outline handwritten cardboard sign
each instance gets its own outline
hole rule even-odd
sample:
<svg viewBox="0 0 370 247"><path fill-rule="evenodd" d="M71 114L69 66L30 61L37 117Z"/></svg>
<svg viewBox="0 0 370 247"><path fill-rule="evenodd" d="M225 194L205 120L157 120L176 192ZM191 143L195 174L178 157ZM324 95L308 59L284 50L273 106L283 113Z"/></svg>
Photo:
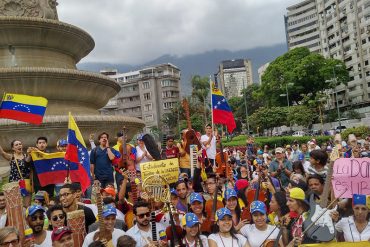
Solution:
<svg viewBox="0 0 370 247"><path fill-rule="evenodd" d="M173 158L173 159L160 160L156 161L147 162L140 164L141 174L142 181L143 181L149 176L156 174L158 174L162 176L166 179L168 183L174 183L178 181L179 173L179 162L177 158Z"/></svg>
<svg viewBox="0 0 370 247"><path fill-rule="evenodd" d="M332 184L335 196L335 197L339 197L347 188L347 191L340 198L352 198L352 194L359 194L370 195L370 158L341 158L336 160L333 167L333 177Z"/></svg>

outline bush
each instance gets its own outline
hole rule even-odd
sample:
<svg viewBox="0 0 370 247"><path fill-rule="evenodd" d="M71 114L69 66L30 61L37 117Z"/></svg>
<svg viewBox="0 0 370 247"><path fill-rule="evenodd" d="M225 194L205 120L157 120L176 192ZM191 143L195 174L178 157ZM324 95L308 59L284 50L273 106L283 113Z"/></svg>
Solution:
<svg viewBox="0 0 370 247"><path fill-rule="evenodd" d="M357 137L365 138L370 135L370 128L366 126L358 126L360 127L355 127L344 130L341 134L343 140L347 140L349 134L353 134Z"/></svg>
<svg viewBox="0 0 370 247"><path fill-rule="evenodd" d="M264 145L268 145L273 148L277 147L281 147L287 145L287 144L291 145L295 140L299 143L306 143L315 138L319 146L322 142L326 142L330 140L331 136L318 136L314 137L310 136L298 137L286 136L282 136L284 137L256 137L255 139L255 143L260 146L263 147ZM225 139L223 139L223 146L228 147L245 147L246 145L246 136L242 135L237 137L233 138L233 140L228 142L227 143Z"/></svg>

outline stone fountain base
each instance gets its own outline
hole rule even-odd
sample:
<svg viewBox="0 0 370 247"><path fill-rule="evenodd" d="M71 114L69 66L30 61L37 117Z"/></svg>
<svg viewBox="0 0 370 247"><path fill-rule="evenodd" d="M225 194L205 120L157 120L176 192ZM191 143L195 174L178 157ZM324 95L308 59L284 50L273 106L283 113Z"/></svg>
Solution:
<svg viewBox="0 0 370 247"><path fill-rule="evenodd" d="M48 146L53 152L55 149L57 140L62 138L67 139L68 123L68 116L62 115L51 115L49 116L45 116L42 124L38 126L12 120L4 119L0 119L0 144L6 151L10 152L10 143L16 139L22 141L24 149L25 151L28 146L35 146L35 144L37 137L44 136L48 138ZM128 137L130 140L136 133L140 132L145 125L143 121L135 117L119 116L88 115L84 116L77 114L74 118L84 138L85 142L89 149L88 139L90 134L95 134L95 142L97 145L97 136L102 132L107 132L110 136L110 145L112 146L116 144L116 139L115 139L117 132L121 131L125 125ZM0 166L8 166L8 162L1 158L0 159Z"/></svg>

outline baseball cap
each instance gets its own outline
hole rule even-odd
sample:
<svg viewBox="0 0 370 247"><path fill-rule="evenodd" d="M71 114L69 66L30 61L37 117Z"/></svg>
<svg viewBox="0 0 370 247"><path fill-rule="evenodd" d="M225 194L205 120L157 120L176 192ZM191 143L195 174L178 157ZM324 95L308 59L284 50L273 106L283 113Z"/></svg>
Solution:
<svg viewBox="0 0 370 247"><path fill-rule="evenodd" d="M299 153L298 158L299 161L301 161L305 160L305 155L303 153Z"/></svg>
<svg viewBox="0 0 370 247"><path fill-rule="evenodd" d="M275 149L275 153L283 153L284 151L284 149L280 147L279 147Z"/></svg>
<svg viewBox="0 0 370 247"><path fill-rule="evenodd" d="M291 145L286 145L285 148L287 149L291 149Z"/></svg>
<svg viewBox="0 0 370 247"><path fill-rule="evenodd" d="M305 194L303 190L300 188L296 187L289 190L289 197L295 199L301 200L305 200Z"/></svg>
<svg viewBox="0 0 370 247"><path fill-rule="evenodd" d="M63 236L63 235L67 234L71 234L72 232L71 228L66 226L62 226L64 227L55 228L52 232L51 237L52 242L57 241L59 241Z"/></svg>
<svg viewBox="0 0 370 247"><path fill-rule="evenodd" d="M63 139L60 139L58 142L58 146L67 146L68 144L67 140Z"/></svg>
<svg viewBox="0 0 370 247"><path fill-rule="evenodd" d="M225 196L226 200L228 200L232 197L236 197L236 198L238 197L236 191L234 189L228 188L225 192Z"/></svg>
<svg viewBox="0 0 370 247"><path fill-rule="evenodd" d="M198 193L193 192L190 196L190 204L194 203L196 201L203 203L203 197Z"/></svg>
<svg viewBox="0 0 370 247"><path fill-rule="evenodd" d="M45 193L47 192L43 191L38 191L35 195L35 199L40 200L45 200Z"/></svg>
<svg viewBox="0 0 370 247"><path fill-rule="evenodd" d="M103 211L102 213L103 217L107 217L111 215L117 215L117 213L116 208L111 205L106 205L105 207L104 205Z"/></svg>
<svg viewBox="0 0 370 247"><path fill-rule="evenodd" d="M178 195L177 191L173 188L171 188L170 193L174 195L178 196Z"/></svg>
<svg viewBox="0 0 370 247"><path fill-rule="evenodd" d="M140 135L137 135L137 140L142 140L143 139L143 135L142 134L138 134Z"/></svg>
<svg viewBox="0 0 370 247"><path fill-rule="evenodd" d="M38 211L42 211L43 213L45 212L44 208L38 205L33 205L29 207L28 207L26 211L26 217L31 216L32 216Z"/></svg>
<svg viewBox="0 0 370 247"><path fill-rule="evenodd" d="M182 219L182 224L183 226L192 227L196 224L199 224L200 223L198 217L193 213L186 213L184 217Z"/></svg>
<svg viewBox="0 0 370 247"><path fill-rule="evenodd" d="M101 190L102 193L103 191L107 193L113 197L117 196L116 195L116 192L114 188L110 187L107 187Z"/></svg>
<svg viewBox="0 0 370 247"><path fill-rule="evenodd" d="M265 204L261 201L253 201L250 206L250 213L252 214L256 212L259 212L263 214L266 214L266 208Z"/></svg>
<svg viewBox="0 0 370 247"><path fill-rule="evenodd" d="M222 220L226 215L230 215L228 216L232 217L231 211L227 208L220 208L220 209L216 211L217 220Z"/></svg>
<svg viewBox="0 0 370 247"><path fill-rule="evenodd" d="M257 153L257 155L262 155L263 153L263 151L262 150L258 150Z"/></svg>

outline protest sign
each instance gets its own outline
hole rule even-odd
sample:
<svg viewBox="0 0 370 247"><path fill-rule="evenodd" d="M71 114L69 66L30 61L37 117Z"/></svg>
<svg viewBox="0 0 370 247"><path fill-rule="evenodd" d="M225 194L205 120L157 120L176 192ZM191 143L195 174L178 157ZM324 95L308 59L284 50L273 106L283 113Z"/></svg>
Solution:
<svg viewBox="0 0 370 247"><path fill-rule="evenodd" d="M348 242L339 242L341 243L335 242L329 242L314 244L302 244L298 246L300 247L336 247L340 245L340 246L345 247L369 247L370 244L369 241L362 241L360 242L354 242L356 243Z"/></svg>
<svg viewBox="0 0 370 247"><path fill-rule="evenodd" d="M345 198L352 198L352 194L359 194L370 195L370 158L341 158L335 161L333 169L333 175L332 184L335 196L335 197L339 197L346 189L347 191L340 197Z"/></svg>
<svg viewBox="0 0 370 247"><path fill-rule="evenodd" d="M160 175L166 179L168 183L173 183L178 181L179 173L179 163L177 158L173 158L173 159L160 160L156 161L147 162L140 164L141 174L142 181L143 181L148 177L152 175L156 174Z"/></svg>

